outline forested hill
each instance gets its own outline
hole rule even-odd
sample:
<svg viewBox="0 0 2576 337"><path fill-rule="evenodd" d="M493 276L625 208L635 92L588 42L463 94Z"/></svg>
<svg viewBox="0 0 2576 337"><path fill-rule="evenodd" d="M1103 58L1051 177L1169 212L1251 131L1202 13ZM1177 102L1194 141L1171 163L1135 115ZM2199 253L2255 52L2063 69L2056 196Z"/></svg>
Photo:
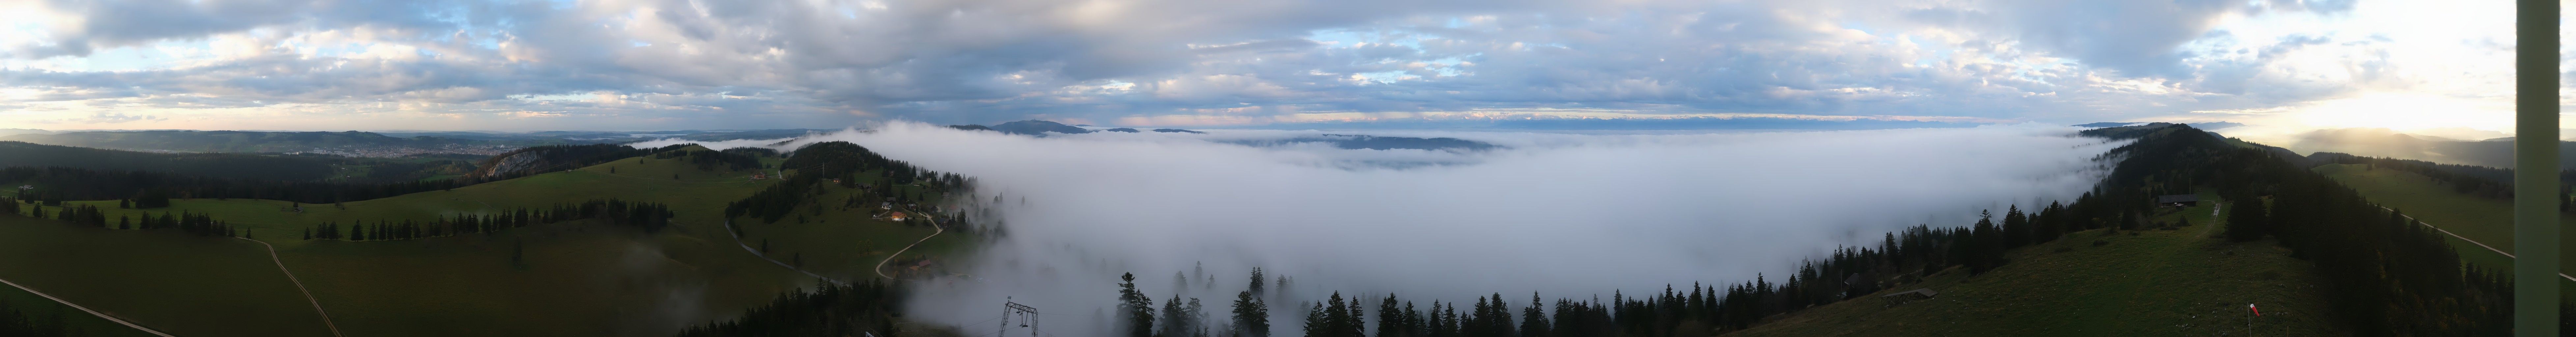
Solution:
<svg viewBox="0 0 2576 337"><path fill-rule="evenodd" d="M0 167L64 167L100 170L163 172L216 178L300 181L324 179L333 175L332 160L323 157L209 153L153 153L38 144L14 141L0 141Z"/></svg>
<svg viewBox="0 0 2576 337"><path fill-rule="evenodd" d="M374 199L412 193L453 188L597 164L614 160L655 154L655 150L612 144L538 146L483 160L485 170L457 155L417 155L392 158L359 158L325 155L198 153L154 153L7 142L0 142L0 184L11 185L14 199L51 202L86 200L159 200L173 198L242 198L281 200L308 203L328 203ZM690 155L693 161L741 167L747 155L723 155L712 150ZM691 145L675 145L662 150L680 149ZM506 164L505 168L496 171L489 166Z"/></svg>
<svg viewBox="0 0 2576 337"><path fill-rule="evenodd" d="M347 131L341 132L284 132L156 130L152 131L102 131L47 134L23 134L7 136L0 139L46 144L101 148L190 152L232 152L243 153L312 151L318 149L361 147L408 147L426 149L483 146L522 146L521 142L433 137L398 138L370 132Z"/></svg>

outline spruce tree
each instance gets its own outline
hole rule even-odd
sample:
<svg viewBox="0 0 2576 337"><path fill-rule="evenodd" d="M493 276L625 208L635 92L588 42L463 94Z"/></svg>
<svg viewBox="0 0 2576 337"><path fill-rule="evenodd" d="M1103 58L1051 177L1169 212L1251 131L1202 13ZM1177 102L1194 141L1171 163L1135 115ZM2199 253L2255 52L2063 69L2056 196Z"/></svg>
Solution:
<svg viewBox="0 0 2576 337"><path fill-rule="evenodd" d="M2266 218L2266 212L2260 199L2252 197L2244 197L2232 200L2231 204L2223 211L2227 213L2224 235L2232 242L2244 242L2258 240L2269 231L2266 227L2272 222Z"/></svg>
<svg viewBox="0 0 2576 337"><path fill-rule="evenodd" d="M1324 304L1318 303L1310 306L1304 322L1303 329L1304 330L1303 337L1330 337L1328 317L1324 310Z"/></svg>
<svg viewBox="0 0 2576 337"><path fill-rule="evenodd" d="M1425 317L1417 308L1414 303L1410 301L1405 301L1403 311L1403 322L1401 326L1402 331L1399 335L1406 337L1412 337L1423 336L1427 333Z"/></svg>
<svg viewBox="0 0 2576 337"><path fill-rule="evenodd" d="M1251 337L1266 337L1270 335L1270 329L1267 321L1268 315L1266 305L1250 291L1238 292L1238 298L1233 305L1232 328L1235 332L1232 336ZM1260 284L1256 270L1254 285Z"/></svg>
<svg viewBox="0 0 2576 337"><path fill-rule="evenodd" d="M1351 321L1351 313L1344 307L1341 296L1336 292L1330 295L1323 309L1324 317L1320 335L1324 337L1346 337L1345 333ZM1310 326L1309 335L1318 335L1315 331L1310 331L1318 328Z"/></svg>
<svg viewBox="0 0 2576 337"><path fill-rule="evenodd" d="M1188 325L1181 299L1177 294L1164 304L1160 318L1160 335L1167 337L1187 337L1192 329Z"/></svg>
<svg viewBox="0 0 2576 337"><path fill-rule="evenodd" d="M1264 275L1261 267L1253 267L1250 273L1250 280L1247 291L1253 295L1258 296L1265 295L1264 286L1267 279Z"/></svg>
<svg viewBox="0 0 2576 337"><path fill-rule="evenodd" d="M2009 206L2002 225L2003 233L2007 244L2006 248L2015 248L2029 245L2033 243L2033 232L2031 225L2024 212L2018 209L2017 205Z"/></svg>
<svg viewBox="0 0 2576 337"><path fill-rule="evenodd" d="M1347 315L1344 323L1339 326L1343 327L1337 335L1341 337L1366 337L1366 319L1365 315L1366 311L1358 297L1354 296L1344 303Z"/></svg>
<svg viewBox="0 0 2576 337"><path fill-rule="evenodd" d="M1120 294L1121 301L1118 309L1121 328L1128 337L1155 337L1154 330L1156 326L1154 309L1150 298L1138 291L1134 283L1135 276L1131 273L1123 273Z"/></svg>
<svg viewBox="0 0 2576 337"><path fill-rule="evenodd" d="M1519 336L1526 337L1550 337L1554 335L1553 330L1549 323L1548 318L1541 308L1542 299L1537 292L1533 292L1532 301L1523 313Z"/></svg>
<svg viewBox="0 0 2576 337"><path fill-rule="evenodd" d="M1397 306L1399 302L1395 294L1391 293L1381 301L1377 313L1377 337L1388 337L1401 336L1403 330L1402 325L1404 321L1402 317L1403 312L1398 310Z"/></svg>
<svg viewBox="0 0 2576 337"><path fill-rule="evenodd" d="M1199 298L1192 297L1184 308L1183 315L1179 317L1189 321L1187 332L1189 333L1181 336L1196 337L1209 337L1209 329L1204 308Z"/></svg>
<svg viewBox="0 0 2576 337"><path fill-rule="evenodd" d="M1996 257L2000 252L2003 243L1998 240L2001 236L1992 221L1990 212L1980 211L1980 218L1966 235L1971 238L1962 240L1966 243L1967 261L1971 275L1981 274L1995 267Z"/></svg>

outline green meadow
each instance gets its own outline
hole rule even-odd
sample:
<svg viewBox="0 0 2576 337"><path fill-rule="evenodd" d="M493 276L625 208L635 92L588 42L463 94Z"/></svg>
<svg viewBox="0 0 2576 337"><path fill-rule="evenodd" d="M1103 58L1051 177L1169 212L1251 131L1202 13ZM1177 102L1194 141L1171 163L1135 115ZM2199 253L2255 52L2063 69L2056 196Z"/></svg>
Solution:
<svg viewBox="0 0 2576 337"><path fill-rule="evenodd" d="M74 201L107 209L110 219L181 211L208 214L276 247L279 258L312 293L342 333L351 336L515 336L666 335L684 327L729 318L789 290L809 287L820 281L746 253L724 229L723 206L780 180L753 180L754 170L703 170L679 160L637 157L567 171L387 198L334 204L297 204L272 200L176 199L168 209L115 209L117 201ZM0 276L180 336L329 336L330 330L258 243L238 239L188 236L173 230L121 230L77 227L66 222L0 215ZM796 211L807 220L767 224L737 219L752 247L768 239L772 259L801 260L803 269L844 281L876 276L870 269L888 254L933 233L933 228L874 219L877 204L842 210L838 202L859 191L835 186ZM490 233L391 241L304 240L301 233L314 224L422 220L607 198L668 204L677 214L670 227L651 232L589 220L527 226ZM905 253L907 261L954 252L975 240L952 230Z"/></svg>

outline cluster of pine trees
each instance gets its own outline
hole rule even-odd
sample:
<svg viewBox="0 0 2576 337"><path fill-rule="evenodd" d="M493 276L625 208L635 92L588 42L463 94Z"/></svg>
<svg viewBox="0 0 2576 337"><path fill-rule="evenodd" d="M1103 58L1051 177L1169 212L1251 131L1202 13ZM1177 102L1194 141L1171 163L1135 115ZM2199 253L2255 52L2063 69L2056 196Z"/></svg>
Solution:
<svg viewBox="0 0 2576 337"><path fill-rule="evenodd" d="M820 283L813 292L798 290L785 294L766 305L749 310L742 316L733 320L689 328L675 336L682 337L789 336L897 336L896 317L901 310L905 292L899 284L872 280L850 284Z"/></svg>
<svg viewBox="0 0 2576 337"><path fill-rule="evenodd" d="M465 214L441 217L426 222L407 220L346 224L328 222L312 226L304 231L303 238L309 240L313 239L354 241L415 239L490 232L533 225L585 219L599 219L615 225L630 226L652 231L668 226L670 219L676 215L667 205L647 202L631 202L615 199L602 199L576 203L559 204L550 208L518 208L504 210L495 214Z"/></svg>
<svg viewBox="0 0 2576 337"><path fill-rule="evenodd" d="M145 214L136 224L137 229L177 229L189 234L201 236L217 236L236 237L241 236L227 222L214 219L209 215L183 211L177 214L163 213L159 215ZM123 227L124 218L120 217L120 228Z"/></svg>
<svg viewBox="0 0 2576 337"><path fill-rule="evenodd" d="M62 206L50 216L55 219L74 223L79 225L106 228L107 224L105 215L97 206L83 205L74 205L72 206ZM44 207L34 207L31 216L38 218L47 218Z"/></svg>
<svg viewBox="0 0 2576 337"><path fill-rule="evenodd" d="M127 216L117 216L114 227L110 226L105 212L97 206L87 205L55 206L55 210L48 211L47 206L35 205L21 205L22 201L9 198L0 198L0 211L42 219L55 219L83 226L122 229L178 229L190 234L202 236L224 236L229 237L241 235L226 222L213 219L210 215L185 212L174 214L166 212L156 215L145 213L139 221Z"/></svg>
<svg viewBox="0 0 2576 337"><path fill-rule="evenodd" d="M12 308L0 306L0 336L73 336L75 331L70 329L64 321L64 313L58 307L48 315L41 317Z"/></svg>
<svg viewBox="0 0 2576 337"><path fill-rule="evenodd" d="M665 159L680 158L684 161L695 165L697 169L704 171L711 171L716 169L720 166L728 170L750 170L763 168L760 162L760 151L661 151L651 156L656 159ZM692 146L697 144L681 144L673 146L678 147Z"/></svg>

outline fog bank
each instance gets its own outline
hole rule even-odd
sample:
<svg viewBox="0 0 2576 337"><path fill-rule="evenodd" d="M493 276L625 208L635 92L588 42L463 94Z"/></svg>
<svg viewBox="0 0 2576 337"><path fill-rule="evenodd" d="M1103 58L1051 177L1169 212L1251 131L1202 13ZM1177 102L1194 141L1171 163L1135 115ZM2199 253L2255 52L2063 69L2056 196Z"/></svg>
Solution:
<svg viewBox="0 0 2576 337"><path fill-rule="evenodd" d="M968 275L920 282L912 317L964 327L971 334L989 332L1005 296L1057 315L1044 317L1046 330L1059 335L1101 335L1116 294L1117 274L1132 271L1158 304L1176 294L1203 299L1212 319L1221 319L1251 266L1296 280L1272 305L1279 333L1296 332L1299 302L1319 300L1333 290L1348 294L1397 292L1409 300L1474 301L1472 296L1501 293L1518 308L1532 290L1548 297L1607 298L1612 290L1660 292L1666 284L1742 282L1760 273L1787 274L1799 259L1822 255L1838 245L1875 244L1883 233L1912 225L1960 226L1973 221L1976 211L2073 199L2104 173L2093 159L2117 143L2071 136L2076 128L2032 125L1946 129L1643 135L1401 131L1343 132L1381 136L1454 137L1499 145L1491 150L1354 150L1294 144L1258 147L1228 143L1248 139L1281 139L1325 132L1209 130L1210 134L1108 133L1032 137L893 122L864 131L847 131L800 139L785 147L820 141L849 141L929 169L959 173L981 180L974 200L991 201L1006 231L975 256L949 262ZM1175 285L1175 272L1195 281Z"/></svg>

